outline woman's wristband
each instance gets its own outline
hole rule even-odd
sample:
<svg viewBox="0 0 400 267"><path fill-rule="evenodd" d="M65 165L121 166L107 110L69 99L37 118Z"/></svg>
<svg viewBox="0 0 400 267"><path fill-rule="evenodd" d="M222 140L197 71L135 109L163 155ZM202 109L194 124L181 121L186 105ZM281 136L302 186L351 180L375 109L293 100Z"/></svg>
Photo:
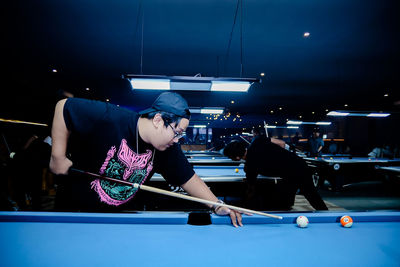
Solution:
<svg viewBox="0 0 400 267"><path fill-rule="evenodd" d="M218 208L221 207L221 206L214 204L211 208L214 213L215 213ZM226 204L221 200L220 199L215 202L217 202L222 204Z"/></svg>

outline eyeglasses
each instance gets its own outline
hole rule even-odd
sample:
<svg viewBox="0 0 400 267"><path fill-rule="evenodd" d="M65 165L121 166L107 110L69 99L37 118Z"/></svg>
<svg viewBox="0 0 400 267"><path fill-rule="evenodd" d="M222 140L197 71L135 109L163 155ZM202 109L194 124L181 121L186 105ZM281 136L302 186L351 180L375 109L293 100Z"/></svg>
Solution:
<svg viewBox="0 0 400 267"><path fill-rule="evenodd" d="M173 136L174 140L175 138L179 139L185 135L185 132L180 133L176 131L175 130L171 125L172 124L168 124L171 128L174 134L174 138Z"/></svg>

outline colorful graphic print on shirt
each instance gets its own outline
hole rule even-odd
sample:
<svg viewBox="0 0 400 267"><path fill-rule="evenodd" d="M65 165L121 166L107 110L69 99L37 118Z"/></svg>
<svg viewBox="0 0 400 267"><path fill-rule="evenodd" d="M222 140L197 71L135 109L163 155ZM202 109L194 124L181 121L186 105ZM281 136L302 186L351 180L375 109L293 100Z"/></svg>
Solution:
<svg viewBox="0 0 400 267"><path fill-rule="evenodd" d="M153 167L151 159L153 154L151 150L146 150L146 152L142 154L138 154L129 148L125 139L122 139L118 152L116 154L116 147L114 146L108 151L107 156L100 170L100 174L105 176L122 180L134 183L143 184L147 178ZM91 184L91 188L97 192L101 201L111 205L118 206L127 202L135 195L138 189L130 186L104 180L96 179Z"/></svg>

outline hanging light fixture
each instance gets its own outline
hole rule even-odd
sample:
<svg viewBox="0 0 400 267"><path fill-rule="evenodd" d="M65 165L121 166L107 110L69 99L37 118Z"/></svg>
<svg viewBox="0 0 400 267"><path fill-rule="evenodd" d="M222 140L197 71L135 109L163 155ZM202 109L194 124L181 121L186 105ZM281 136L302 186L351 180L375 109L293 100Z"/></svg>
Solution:
<svg viewBox="0 0 400 267"><path fill-rule="evenodd" d="M260 79L254 78L224 78L189 76L173 76L151 75L124 74L121 78L129 80L133 90L141 89L144 90L168 90L207 91L214 91L237 92L247 92L254 82L260 82Z"/></svg>
<svg viewBox="0 0 400 267"><path fill-rule="evenodd" d="M240 9L240 78L232 78L226 77L222 78L210 77L201 77L201 73L192 77L190 76L173 76L151 75L143 75L143 52L144 44L143 40L144 32L144 19L141 1L138 12L138 17L142 19L141 41L140 68L140 75L132 74L123 74L121 78L129 80L132 90L172 90L177 91L181 90L194 91L212 91L235 92L247 92L253 83L262 81L260 79L254 78L242 78L243 68L243 35L242 31L243 25L243 15L242 0L237 0L237 3L235 16L235 20L232 26L232 30L225 59L225 67L226 67L229 54L230 46L232 39L233 29L236 23L238 12Z"/></svg>

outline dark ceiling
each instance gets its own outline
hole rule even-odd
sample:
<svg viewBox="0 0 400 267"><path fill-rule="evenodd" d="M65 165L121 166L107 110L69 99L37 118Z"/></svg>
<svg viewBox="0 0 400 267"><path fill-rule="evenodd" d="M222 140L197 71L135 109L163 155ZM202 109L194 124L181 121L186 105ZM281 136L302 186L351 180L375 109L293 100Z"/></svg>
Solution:
<svg viewBox="0 0 400 267"><path fill-rule="evenodd" d="M46 121L50 112L51 100L57 90L62 89L72 91L77 96L102 100L109 99L112 103L138 110L148 107L160 92L131 91L128 81L121 79L121 74L174 75L189 76L240 77L241 63L243 67L242 77L261 78L263 83L253 85L248 93L196 92L180 92L192 107L225 107L233 114L241 114L244 122L251 124L261 120L283 122L287 119L320 120L324 118L327 110L399 111L399 75L400 67L399 8L395 1L351 1L347 0L327 1L314 0L270 1L243 1L239 6L235 23L237 1L207 0L149 0L145 1L123 0L106 1L102 0L43 0L39 1L9 1L4 5L3 28L5 24L2 46L4 73L0 117L24 120ZM218 123L224 127L233 120ZM311 33L307 39L302 35L306 32Z"/></svg>

